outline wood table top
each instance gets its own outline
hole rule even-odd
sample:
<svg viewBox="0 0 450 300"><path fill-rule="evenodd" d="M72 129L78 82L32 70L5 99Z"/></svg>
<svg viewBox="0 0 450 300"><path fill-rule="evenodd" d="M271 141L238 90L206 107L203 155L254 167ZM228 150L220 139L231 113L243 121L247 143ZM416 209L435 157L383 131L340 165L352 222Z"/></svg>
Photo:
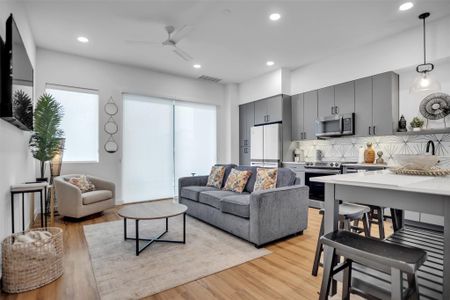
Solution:
<svg viewBox="0 0 450 300"><path fill-rule="evenodd" d="M151 203L133 204L127 205L122 208L118 211L118 215L124 218L131 219L140 219L145 220L166 218L171 217L185 213L187 210L187 206L177 203L157 202Z"/></svg>

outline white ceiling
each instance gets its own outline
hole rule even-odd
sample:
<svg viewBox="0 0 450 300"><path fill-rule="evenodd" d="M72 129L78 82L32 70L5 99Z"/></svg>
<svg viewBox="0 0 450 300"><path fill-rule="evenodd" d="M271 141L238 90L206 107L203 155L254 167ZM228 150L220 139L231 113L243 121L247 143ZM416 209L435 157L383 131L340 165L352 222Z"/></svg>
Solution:
<svg viewBox="0 0 450 300"><path fill-rule="evenodd" d="M192 77L206 75L221 78L225 82L241 82L281 67L293 69L318 60L334 53L366 44L420 25L417 15L427 10L432 13L430 20L450 15L450 0L416 0L414 9L404 12L398 12L399 0L360 0L346 1L340 0L284 1L149 1L118 0L110 1L26 0L25 5L36 44L40 47L120 63ZM177 44L194 57L193 63L183 61L166 48L151 45L131 44L125 40L144 40L161 42L167 38L163 27L170 24L178 27L186 24L193 26L193 31ZM268 16L271 12L280 12L283 17L277 22L269 21ZM85 35L91 40L87 45L75 41L78 35ZM267 60L274 60L276 65L269 67L264 65ZM191 67L194 62L204 67L198 70Z"/></svg>

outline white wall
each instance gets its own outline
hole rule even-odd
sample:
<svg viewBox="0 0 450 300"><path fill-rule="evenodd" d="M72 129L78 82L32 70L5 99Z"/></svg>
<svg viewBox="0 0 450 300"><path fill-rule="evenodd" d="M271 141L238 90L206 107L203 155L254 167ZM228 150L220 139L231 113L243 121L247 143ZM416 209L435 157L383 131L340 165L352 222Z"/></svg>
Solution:
<svg viewBox="0 0 450 300"><path fill-rule="evenodd" d="M9 190L11 184L22 183L27 181L31 181L35 178L34 167L34 160L31 156L28 146L28 142L30 133L22 131L13 126L5 121L0 119L0 240L11 233L11 216L10 195ZM23 39L32 64L35 65L35 46L27 18L21 3L17 1L0 1L0 34L5 40L5 22L11 12L13 14L20 32ZM21 207L21 201L17 197L16 202L15 227L16 231L22 228L21 219L19 212ZM26 200L26 226L28 226L31 220L30 215L30 202Z"/></svg>
<svg viewBox="0 0 450 300"><path fill-rule="evenodd" d="M423 59L422 32L419 22L417 27L394 36L355 49L337 53L329 58L323 59L318 62L299 68L291 72L291 93L292 95L372 75L388 71L397 70L414 66L422 62ZM428 57L431 62L440 60L450 56L450 17L427 23L427 53Z"/></svg>
<svg viewBox="0 0 450 300"><path fill-rule="evenodd" d="M280 94L282 93L282 69L279 69L247 81L243 82L239 84L239 104L242 104L254 101L260 99Z"/></svg>
<svg viewBox="0 0 450 300"><path fill-rule="evenodd" d="M115 181L118 191L118 202L122 201L120 195L121 160L122 112L122 93L128 93L169 98L218 105L218 162L227 162L229 145L226 139L226 111L224 107L225 99L225 85L194 79L188 78L142 69L120 65L42 49L37 50L37 69L38 73L37 92L40 96L44 91L46 83L58 84L99 90L100 103L99 115L100 129L99 144L100 150L99 163L63 163L62 174L76 173L91 174ZM113 155L104 151L103 146L108 137L103 130L103 125L107 120L107 116L103 110L104 105L111 95L120 108L116 119L119 125L119 134L117 140L119 144L119 151Z"/></svg>

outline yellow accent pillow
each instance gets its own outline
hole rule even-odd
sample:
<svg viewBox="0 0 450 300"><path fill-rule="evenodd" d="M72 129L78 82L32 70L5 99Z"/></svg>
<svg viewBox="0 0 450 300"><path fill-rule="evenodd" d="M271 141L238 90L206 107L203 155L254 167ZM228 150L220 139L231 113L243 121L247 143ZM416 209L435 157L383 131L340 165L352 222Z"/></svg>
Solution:
<svg viewBox="0 0 450 300"><path fill-rule="evenodd" d="M248 180L252 174L252 172L248 171L241 171L234 169L232 169L228 177L224 187L223 190L232 191L240 193L242 193L246 185Z"/></svg>
<svg viewBox="0 0 450 300"><path fill-rule="evenodd" d="M219 190L222 186L222 184L225 172L225 166L212 166L210 174L208 178L207 186L214 187L218 188Z"/></svg>
<svg viewBox="0 0 450 300"><path fill-rule="evenodd" d="M276 187L278 169L274 168L257 168L257 172L256 179L254 187L254 191L258 191L263 190L272 189Z"/></svg>

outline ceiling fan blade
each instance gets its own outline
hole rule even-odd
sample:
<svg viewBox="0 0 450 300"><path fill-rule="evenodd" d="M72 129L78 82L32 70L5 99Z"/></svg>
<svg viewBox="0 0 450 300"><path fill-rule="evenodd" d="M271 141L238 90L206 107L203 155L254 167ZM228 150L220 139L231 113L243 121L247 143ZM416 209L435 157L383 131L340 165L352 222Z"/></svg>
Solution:
<svg viewBox="0 0 450 300"><path fill-rule="evenodd" d="M125 43L132 44L136 44L153 45L161 45L161 43L159 42L150 41L140 40L125 40Z"/></svg>
<svg viewBox="0 0 450 300"><path fill-rule="evenodd" d="M185 25L176 30L171 34L171 39L176 42L177 42L184 38L191 33L194 29L194 27L189 25Z"/></svg>
<svg viewBox="0 0 450 300"><path fill-rule="evenodd" d="M193 60L193 57L188 54L188 53L181 49L177 47L175 47L173 51L176 54L184 60L187 61L189 61Z"/></svg>

